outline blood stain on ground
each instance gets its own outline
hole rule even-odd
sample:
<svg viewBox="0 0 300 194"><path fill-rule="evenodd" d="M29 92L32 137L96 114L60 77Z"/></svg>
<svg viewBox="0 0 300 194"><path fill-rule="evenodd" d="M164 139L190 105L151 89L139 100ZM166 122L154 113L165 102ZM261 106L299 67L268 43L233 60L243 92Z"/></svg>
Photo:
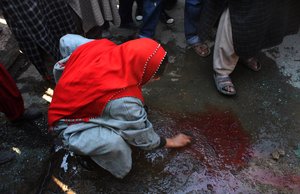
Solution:
<svg viewBox="0 0 300 194"><path fill-rule="evenodd" d="M189 153L194 157L195 157L209 169L213 169L218 171L223 170L237 170L245 166L251 154L250 147L250 137L243 128L238 118L230 111L223 111L213 108L209 108L206 112L191 114L183 116L172 114L167 114L172 118L172 122L167 123L173 126L163 127L161 128L172 130L174 134L176 133L183 132L193 137L193 143L188 147L184 150Z"/></svg>

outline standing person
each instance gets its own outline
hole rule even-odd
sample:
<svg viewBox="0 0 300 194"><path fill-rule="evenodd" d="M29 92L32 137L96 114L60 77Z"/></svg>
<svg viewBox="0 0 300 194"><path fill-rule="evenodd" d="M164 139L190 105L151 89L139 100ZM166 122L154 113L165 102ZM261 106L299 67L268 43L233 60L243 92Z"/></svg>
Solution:
<svg viewBox="0 0 300 194"><path fill-rule="evenodd" d="M205 0L186 0L185 2L184 17L184 29L186 41L188 48L192 48L199 56L204 57L208 56L210 54L210 50L209 46L205 43L205 40L200 37L199 34L199 22L198 22L201 15L202 9L205 2Z"/></svg>
<svg viewBox="0 0 300 194"><path fill-rule="evenodd" d="M60 65L65 68L62 75L59 79L49 108L48 119L50 130L58 132L63 139L66 146L72 151L78 154L90 156L92 160L118 178L122 178L128 174L132 166L131 150L130 146L134 146L145 150L149 150L161 147L172 148L177 148L182 147L191 142L190 137L183 134L179 134L171 138L160 137L154 130L152 123L148 120L146 111L144 107L144 99L142 93L142 86L152 80L159 78L163 73L166 67L166 52L159 43L147 38L141 38L118 45L106 39L91 41L82 45L75 50L65 64ZM68 45L68 49L75 47Z"/></svg>
<svg viewBox="0 0 300 194"><path fill-rule="evenodd" d="M120 27L123 28L135 28L137 27L133 21L132 18L132 8L134 1L134 0L123 0L125 1L120 1L119 12L121 19L121 23ZM162 23L168 24L172 24L176 21L170 16L169 16L165 9L166 5L167 7L168 5L167 1L162 0L162 7L160 12L155 9L150 10L146 10L146 15L157 14L159 14L159 18ZM149 1L147 0L135 0L136 2L137 6L136 8L135 17L136 21L142 21L144 20L144 16L143 1L146 1L147 7L149 7ZM151 22L145 25L150 25L149 29L150 27L154 32L158 22L159 21L155 19L154 21L155 25L151 25L153 24ZM146 28L148 27L142 26L142 28ZM155 13L150 13L153 11ZM175 4L175 2L172 3ZM170 7L172 6L171 4Z"/></svg>
<svg viewBox="0 0 300 194"><path fill-rule="evenodd" d="M162 8L162 0L144 0L143 3L143 23L138 35L141 38L145 38L143 37L149 38L153 38L155 34L156 28L157 25L159 21Z"/></svg>
<svg viewBox="0 0 300 194"><path fill-rule="evenodd" d="M138 21L142 21L143 19L143 0L122 0L120 1L119 2L119 15L120 13L121 22L120 27L123 28L136 28L136 26L132 18L132 13L133 3L136 2L136 4L135 19Z"/></svg>
<svg viewBox="0 0 300 194"><path fill-rule="evenodd" d="M120 17L118 11L117 4L116 0L69 0L68 3L79 17L82 23L82 28L86 36L90 38L111 38L112 36L109 30L110 26L110 22L117 26L121 25L120 24Z"/></svg>
<svg viewBox="0 0 300 194"><path fill-rule="evenodd" d="M48 81L52 81L52 76L50 72L53 67L46 63L46 61L56 61L61 58L58 47L59 47L58 41L60 37L68 33L76 33L76 28L72 18L72 15L67 4L64 0L12 0L0 0L0 9L1 9L9 27L19 44L19 46L25 55L34 65L43 78Z"/></svg>
<svg viewBox="0 0 300 194"><path fill-rule="evenodd" d="M299 30L300 16L300 1L296 0L288 0L284 1L276 0L268 0L264 1L254 0L237 1L231 0L226 1L210 0L203 9L203 14L200 19L200 36L203 37L207 36L209 31L220 14L222 13L217 32L214 50L213 63L215 85L220 93L227 95L236 95L236 90L231 80L230 75L234 70L238 62L239 62L254 71L259 71L262 65L257 61L256 57L262 49L280 44L285 36L289 34L295 33Z"/></svg>

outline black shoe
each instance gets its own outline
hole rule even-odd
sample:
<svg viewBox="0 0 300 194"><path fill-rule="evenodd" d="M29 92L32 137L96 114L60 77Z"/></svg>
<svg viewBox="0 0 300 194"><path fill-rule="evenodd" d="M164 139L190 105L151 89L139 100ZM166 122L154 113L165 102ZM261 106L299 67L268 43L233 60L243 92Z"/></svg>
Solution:
<svg viewBox="0 0 300 194"><path fill-rule="evenodd" d="M143 11L139 9L137 9L135 15L136 22L137 21L139 22L143 20Z"/></svg>
<svg viewBox="0 0 300 194"><path fill-rule="evenodd" d="M77 155L76 157L79 164L85 169L91 171L95 171L100 168L97 163L96 163L88 156L81 156Z"/></svg>
<svg viewBox="0 0 300 194"><path fill-rule="evenodd" d="M8 151L0 151L0 165L8 162L15 158L17 156L13 153Z"/></svg>
<svg viewBox="0 0 300 194"><path fill-rule="evenodd" d="M165 10L162 10L160 17L161 22L169 25L174 23L175 22L174 18L173 18L167 14Z"/></svg>

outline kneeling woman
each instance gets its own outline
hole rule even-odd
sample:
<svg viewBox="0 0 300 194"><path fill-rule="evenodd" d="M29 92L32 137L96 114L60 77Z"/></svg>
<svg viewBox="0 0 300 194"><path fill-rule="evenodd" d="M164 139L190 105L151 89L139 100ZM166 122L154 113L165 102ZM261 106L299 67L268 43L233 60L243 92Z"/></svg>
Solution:
<svg viewBox="0 0 300 194"><path fill-rule="evenodd" d="M161 147L172 148L182 147L190 143L191 138L183 134L179 134L171 138L167 138L161 137L155 132L151 123L147 117L147 113L144 108L144 101L141 90L142 86L152 80L157 78L163 74L167 62L166 58L166 51L156 42L150 39L142 38L118 45L106 39L90 41L76 48L65 64L59 64L64 70L59 80L55 89L52 101L49 108L48 119L50 129L59 132L69 150L81 155L87 155L100 166L119 178L126 176L131 169L132 164L131 151L130 146L134 146L145 150L149 150Z"/></svg>

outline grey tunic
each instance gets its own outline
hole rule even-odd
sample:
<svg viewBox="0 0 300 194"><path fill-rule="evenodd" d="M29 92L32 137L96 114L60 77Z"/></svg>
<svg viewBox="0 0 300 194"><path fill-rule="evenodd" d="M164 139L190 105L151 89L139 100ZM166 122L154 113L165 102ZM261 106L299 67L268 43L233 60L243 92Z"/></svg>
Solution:
<svg viewBox="0 0 300 194"><path fill-rule="evenodd" d="M60 134L65 144L69 150L82 155L88 155L99 165L110 172L115 176L122 179L131 169L132 163L130 145L138 147L145 150L153 149L158 147L160 143L160 136L155 132L151 123L147 118L147 114L142 103L139 99L131 97L125 97L108 102L101 117L92 119L88 122L75 124L68 126L62 119L58 124L55 130L62 130Z"/></svg>

